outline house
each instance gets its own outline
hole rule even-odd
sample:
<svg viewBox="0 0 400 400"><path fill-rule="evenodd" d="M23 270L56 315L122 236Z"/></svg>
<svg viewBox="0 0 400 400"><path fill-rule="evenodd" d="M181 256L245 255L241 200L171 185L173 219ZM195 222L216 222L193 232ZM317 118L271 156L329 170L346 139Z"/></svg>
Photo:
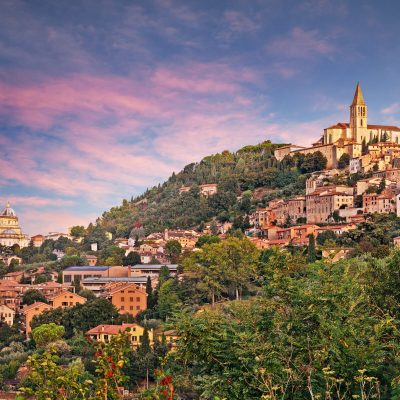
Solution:
<svg viewBox="0 0 400 400"><path fill-rule="evenodd" d="M395 197L392 192L388 190L384 190L381 194L373 193L368 193L370 194L364 193L363 196L363 210L365 214L370 214L377 213L382 214L386 213L396 212L396 202Z"/></svg>
<svg viewBox="0 0 400 400"><path fill-rule="evenodd" d="M43 312L51 309L52 307L48 304L41 302L36 302L31 305L27 306L25 306L23 310L23 314L25 315L25 325L26 333L27 339L32 330L31 325L31 323L34 317L41 314Z"/></svg>
<svg viewBox="0 0 400 400"><path fill-rule="evenodd" d="M134 348L138 347L141 343L145 328L135 323L124 323L121 325L99 325L87 331L85 335L89 339L102 342L104 343L108 343L112 337L120 333L125 332L129 337L129 341ZM148 332L151 347L154 343L154 334L152 329L148 331Z"/></svg>
<svg viewBox="0 0 400 400"><path fill-rule="evenodd" d="M400 236L393 238L393 242L395 247L400 247Z"/></svg>
<svg viewBox="0 0 400 400"><path fill-rule="evenodd" d="M333 216L333 213L342 209L354 206L354 195L339 191L337 187L328 188L322 187L310 194L306 196L307 223L309 224L330 222Z"/></svg>
<svg viewBox="0 0 400 400"><path fill-rule="evenodd" d="M24 272L22 271L14 271L16 272L11 272L4 275L3 280L10 281L18 282L19 283L21 282L23 277L24 277Z"/></svg>
<svg viewBox="0 0 400 400"><path fill-rule="evenodd" d="M183 187L179 188L179 194L185 193L190 191L191 187L185 186L181 186Z"/></svg>
<svg viewBox="0 0 400 400"><path fill-rule="evenodd" d="M36 289L40 291L46 297L54 295L64 290L65 289L65 285L52 281L51 281L40 284L36 284L32 285L31 286L32 289Z"/></svg>
<svg viewBox="0 0 400 400"><path fill-rule="evenodd" d="M63 270L62 274L63 276L63 283L71 283L74 281L81 281L86 278L93 277L120 277L129 276L129 268L121 266L72 266Z"/></svg>
<svg viewBox="0 0 400 400"><path fill-rule="evenodd" d="M16 311L7 306L3 304L1 305L0 306L0 320L10 326L12 326L14 322L15 315Z"/></svg>
<svg viewBox="0 0 400 400"><path fill-rule="evenodd" d="M86 278L80 282L83 288L90 290L96 295L98 295L103 292L107 288L119 284L123 284L132 283L141 288L145 288L147 281L147 276L143 275L136 275L129 277L116 277Z"/></svg>
<svg viewBox="0 0 400 400"><path fill-rule="evenodd" d="M335 235L339 236L348 231L353 230L357 228L357 225L354 223L350 223L348 224L330 225L326 225L322 227L318 227L316 230L316 236L317 236L322 233L328 231L332 231Z"/></svg>
<svg viewBox="0 0 400 400"><path fill-rule="evenodd" d="M204 185L199 185L200 192L202 196L208 197L212 196L216 194L218 190L218 185L216 184L202 184Z"/></svg>
<svg viewBox="0 0 400 400"><path fill-rule="evenodd" d="M32 236L31 239L32 242L34 247L40 247L43 243L45 239L43 235L37 234L39 235Z"/></svg>
<svg viewBox="0 0 400 400"><path fill-rule="evenodd" d="M167 267L172 275L176 275L178 266L177 264L163 264L165 265L157 264L137 264L135 265L130 267L131 275L131 276L140 275L138 276L143 275L153 277L158 277L161 267Z"/></svg>
<svg viewBox="0 0 400 400"><path fill-rule="evenodd" d="M64 291L57 293L47 297L50 306L54 308L57 308L62 307L60 308L72 307L78 304L83 304L87 301L86 298L82 297L75 293L71 292L68 290L64 290Z"/></svg>
<svg viewBox="0 0 400 400"><path fill-rule="evenodd" d="M131 283L121 284L110 288L105 292L101 296L106 298L110 300L112 304L116 307L120 314L129 314L135 317L139 313L147 309L147 295L145 289L139 288L135 284Z"/></svg>
<svg viewBox="0 0 400 400"><path fill-rule="evenodd" d="M89 266L95 266L97 263L97 257L94 255L85 255L84 257L86 260Z"/></svg>

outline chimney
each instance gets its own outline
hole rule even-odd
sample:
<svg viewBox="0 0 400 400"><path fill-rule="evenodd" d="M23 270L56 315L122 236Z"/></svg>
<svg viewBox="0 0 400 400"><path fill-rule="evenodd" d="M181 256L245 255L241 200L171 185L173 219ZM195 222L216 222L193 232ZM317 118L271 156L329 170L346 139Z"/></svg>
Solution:
<svg viewBox="0 0 400 400"><path fill-rule="evenodd" d="M101 328L101 332L104 332L104 325L102 325Z"/></svg>
<svg viewBox="0 0 400 400"><path fill-rule="evenodd" d="M169 240L168 229L166 228L164 232L164 240L167 241Z"/></svg>

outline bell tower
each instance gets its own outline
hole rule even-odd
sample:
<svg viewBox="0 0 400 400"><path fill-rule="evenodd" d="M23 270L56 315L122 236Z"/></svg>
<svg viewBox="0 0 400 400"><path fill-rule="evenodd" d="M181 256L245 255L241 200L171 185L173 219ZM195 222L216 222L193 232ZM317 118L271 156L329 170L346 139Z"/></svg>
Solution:
<svg viewBox="0 0 400 400"><path fill-rule="evenodd" d="M353 101L350 107L350 127L352 139L361 144L363 140L368 141L367 116L367 107L362 94L361 88L358 82L357 85Z"/></svg>

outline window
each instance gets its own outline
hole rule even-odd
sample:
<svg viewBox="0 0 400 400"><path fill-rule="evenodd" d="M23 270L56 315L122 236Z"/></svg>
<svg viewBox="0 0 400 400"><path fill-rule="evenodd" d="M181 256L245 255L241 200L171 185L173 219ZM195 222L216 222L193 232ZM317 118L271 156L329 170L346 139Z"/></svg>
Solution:
<svg viewBox="0 0 400 400"><path fill-rule="evenodd" d="M130 306L130 310L133 310L133 306Z"/></svg>
<svg viewBox="0 0 400 400"><path fill-rule="evenodd" d="M136 310L140 310L140 306L136 306Z"/></svg>
<svg viewBox="0 0 400 400"><path fill-rule="evenodd" d="M124 302L125 300L125 298L123 297L121 297L121 302Z"/></svg>
<svg viewBox="0 0 400 400"><path fill-rule="evenodd" d="M120 309L123 310L125 309L124 306L121 306Z"/></svg>
<svg viewBox="0 0 400 400"><path fill-rule="evenodd" d="M140 297L137 297L136 300L138 302L140 302Z"/></svg>
<svg viewBox="0 0 400 400"><path fill-rule="evenodd" d="M133 302L133 297L130 297L130 302Z"/></svg>
<svg viewBox="0 0 400 400"><path fill-rule="evenodd" d="M132 336L131 339L131 341L137 342L137 336Z"/></svg>

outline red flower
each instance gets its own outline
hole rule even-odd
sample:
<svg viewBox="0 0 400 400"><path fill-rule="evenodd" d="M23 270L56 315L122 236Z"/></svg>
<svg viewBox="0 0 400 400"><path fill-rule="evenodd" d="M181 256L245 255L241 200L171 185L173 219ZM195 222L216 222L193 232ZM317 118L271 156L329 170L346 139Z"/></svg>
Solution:
<svg viewBox="0 0 400 400"><path fill-rule="evenodd" d="M164 390L160 393L164 396L167 397L169 394L168 390Z"/></svg>
<svg viewBox="0 0 400 400"><path fill-rule="evenodd" d="M169 375L166 376L162 379L160 383L162 384L160 385L166 386L170 385L172 381L172 377Z"/></svg>
<svg viewBox="0 0 400 400"><path fill-rule="evenodd" d="M102 353L101 351L97 351L95 354L95 357L99 357L103 354Z"/></svg>
<svg viewBox="0 0 400 400"><path fill-rule="evenodd" d="M113 372L109 371L108 371L106 375L106 378L110 378L113 377Z"/></svg>

